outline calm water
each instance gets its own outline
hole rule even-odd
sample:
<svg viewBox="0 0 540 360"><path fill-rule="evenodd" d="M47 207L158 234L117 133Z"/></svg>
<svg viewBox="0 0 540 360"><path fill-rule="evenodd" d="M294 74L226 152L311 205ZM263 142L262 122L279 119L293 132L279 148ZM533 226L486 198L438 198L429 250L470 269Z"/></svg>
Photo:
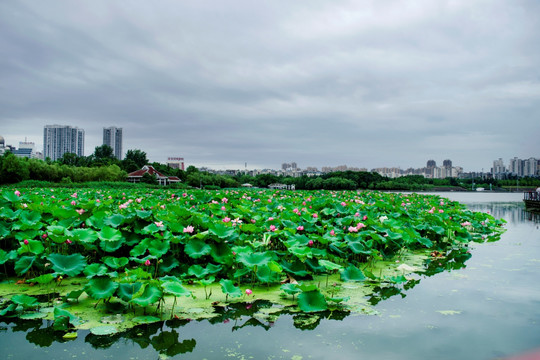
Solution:
<svg viewBox="0 0 540 360"><path fill-rule="evenodd" d="M540 216L525 211L519 194L475 193L445 193L441 195L462 202L475 211L486 211L507 221L507 231L498 242L472 245L472 256L461 269L439 273L433 276L421 276L420 281L401 293L383 293L373 301L377 315L324 314L315 319L292 315L282 315L273 322L249 316L253 309L228 309L237 315L232 317L224 315L223 319L232 318L237 320L192 321L188 322L175 321L141 327L121 336L97 337L80 330L77 340L65 341L53 333L41 322L0 323L0 359L156 359L160 358L215 359L388 359L497 359L540 348ZM262 308L266 304L254 304Z"/></svg>

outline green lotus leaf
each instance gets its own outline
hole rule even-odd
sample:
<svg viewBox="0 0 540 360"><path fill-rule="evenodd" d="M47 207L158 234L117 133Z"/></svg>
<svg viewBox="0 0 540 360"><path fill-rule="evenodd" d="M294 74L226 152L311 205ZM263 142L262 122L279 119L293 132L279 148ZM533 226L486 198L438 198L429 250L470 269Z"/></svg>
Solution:
<svg viewBox="0 0 540 360"><path fill-rule="evenodd" d="M2 197L9 202L13 203L14 202L20 202L21 200L21 196L16 195L13 191L5 191L4 193L3 191Z"/></svg>
<svg viewBox="0 0 540 360"><path fill-rule="evenodd" d="M215 277L213 276L208 277L210 278L204 279L200 279L196 281L197 283L201 285L206 286L210 285L215 282Z"/></svg>
<svg viewBox="0 0 540 360"><path fill-rule="evenodd" d="M258 267L256 274L257 278L263 283L275 283L280 281L281 279L279 274L270 270L269 266L268 265L265 265Z"/></svg>
<svg viewBox="0 0 540 360"><path fill-rule="evenodd" d="M429 239L424 237L420 237L416 238L416 241L424 246L428 248L431 248L433 246L433 242Z"/></svg>
<svg viewBox="0 0 540 360"><path fill-rule="evenodd" d="M17 250L18 254L30 253L36 255L42 254L43 253L45 249L41 241L37 240L27 240L29 244L20 243L21 247Z"/></svg>
<svg viewBox="0 0 540 360"><path fill-rule="evenodd" d="M0 222L0 238L3 238L9 235L10 235L11 232L8 225L1 221Z"/></svg>
<svg viewBox="0 0 540 360"><path fill-rule="evenodd" d="M130 269L126 270L126 273L129 278L133 278L136 280L141 280L148 279L152 278L152 275L148 272L142 269L141 267L137 267L136 269Z"/></svg>
<svg viewBox="0 0 540 360"><path fill-rule="evenodd" d="M46 313L38 312L28 312L30 313L25 313L18 316L20 319L27 320L31 320L42 319L46 317L47 315Z"/></svg>
<svg viewBox="0 0 540 360"><path fill-rule="evenodd" d="M92 263L94 264L87 265L85 269L84 270L84 274L85 274L87 278L92 278L96 276L103 276L108 272L108 268L104 265L99 263Z"/></svg>
<svg viewBox="0 0 540 360"><path fill-rule="evenodd" d="M194 259L197 259L205 255L208 255L211 251L211 247L203 241L199 240L190 240L186 245L184 250L186 254L190 257Z"/></svg>
<svg viewBox="0 0 540 360"><path fill-rule="evenodd" d="M158 226L154 223L151 223L142 229L142 233L145 234L153 234L164 230L166 228L163 226Z"/></svg>
<svg viewBox="0 0 540 360"><path fill-rule="evenodd" d="M283 260L280 264L285 271L290 274L301 277L304 277L309 275L304 264L298 260L297 260L292 263L287 262Z"/></svg>
<svg viewBox="0 0 540 360"><path fill-rule="evenodd" d="M122 233L118 230L108 226L105 226L97 233L100 240L105 241L118 241L122 240Z"/></svg>
<svg viewBox="0 0 540 360"><path fill-rule="evenodd" d="M64 301L73 300L78 300L78 299L82 294L84 291L84 289L77 289L79 290L74 290L69 292L63 297Z"/></svg>
<svg viewBox="0 0 540 360"><path fill-rule="evenodd" d="M256 266L260 266L268 264L269 261L273 260L273 257L271 253L267 251L267 252L242 253L237 254L236 260L249 268L253 268Z"/></svg>
<svg viewBox="0 0 540 360"><path fill-rule="evenodd" d="M341 279L344 281L364 281L366 277L365 276L362 271L353 265L351 265L345 269L341 271Z"/></svg>
<svg viewBox="0 0 540 360"><path fill-rule="evenodd" d="M210 254L215 261L221 264L231 265L233 261L232 252L230 248L227 244L223 243L217 243L209 245L211 246L211 250Z"/></svg>
<svg viewBox="0 0 540 360"><path fill-rule="evenodd" d="M118 333L118 329L115 327L111 325L101 325L103 326L99 326L91 328L90 331L93 335L103 336L106 335L110 335Z"/></svg>
<svg viewBox="0 0 540 360"><path fill-rule="evenodd" d="M21 213L19 218L22 223L27 226L31 226L38 225L39 221L41 220L41 214L35 211L26 211ZM40 227L42 226L38 226L38 228Z"/></svg>
<svg viewBox="0 0 540 360"><path fill-rule="evenodd" d="M166 294L170 294L174 296L191 296L191 292L182 286L179 282L173 281L170 281L162 283L162 287L164 291Z"/></svg>
<svg viewBox="0 0 540 360"><path fill-rule="evenodd" d="M113 269L119 269L123 268L129 263L129 259L125 257L121 257L119 258L110 256L108 257L103 258L103 263Z"/></svg>
<svg viewBox="0 0 540 360"><path fill-rule="evenodd" d="M318 261L320 265L324 266L328 271L339 270L343 269L343 266L324 259L321 259Z"/></svg>
<svg viewBox="0 0 540 360"><path fill-rule="evenodd" d="M301 291L297 284L292 283L288 283L280 286L280 289L286 293L286 294L293 295L293 296Z"/></svg>
<svg viewBox="0 0 540 360"><path fill-rule="evenodd" d="M160 274L165 274L176 268L180 265L180 262L173 256L169 256L159 261L159 270Z"/></svg>
<svg viewBox="0 0 540 360"><path fill-rule="evenodd" d="M222 279L219 283L220 283L222 291L222 292L228 296L235 297L239 297L243 294L242 293L240 288L234 285L234 283L230 280L226 279Z"/></svg>
<svg viewBox="0 0 540 360"><path fill-rule="evenodd" d="M283 270L281 266L277 262L272 260L273 261L269 261L267 265L269 269L273 272L278 273L282 273Z"/></svg>
<svg viewBox="0 0 540 360"><path fill-rule="evenodd" d="M228 239L234 237L235 233L235 228L230 226L227 226L223 224L219 223L215 223L210 226L208 230L210 234L214 235L221 239Z"/></svg>
<svg viewBox="0 0 540 360"><path fill-rule="evenodd" d="M115 214L113 215L112 215L103 219L103 223L112 227L117 228L118 226L122 225L126 218L126 217L120 214Z"/></svg>
<svg viewBox="0 0 540 360"><path fill-rule="evenodd" d="M28 271L30 269L34 262L36 258L35 256L21 256L15 263L14 269L15 271L18 275L22 275Z"/></svg>
<svg viewBox="0 0 540 360"><path fill-rule="evenodd" d="M188 272L189 275L194 276L198 278L202 278L210 274L208 270L200 265L198 264L196 264L189 267Z"/></svg>
<svg viewBox="0 0 540 360"><path fill-rule="evenodd" d="M3 218L9 220L16 220L19 215L21 211L21 210L14 211L11 209L7 207L0 207L0 218Z"/></svg>
<svg viewBox="0 0 540 360"><path fill-rule="evenodd" d="M313 256L312 252L310 248L306 246L295 246L290 248L289 247L289 252L293 254L298 257L298 258L303 260L307 258L311 258Z"/></svg>
<svg viewBox="0 0 540 360"><path fill-rule="evenodd" d="M102 299L106 299L110 297L114 294L116 290L120 285L108 277L95 277L90 280L84 287L85 292L91 297L96 300Z"/></svg>
<svg viewBox="0 0 540 360"><path fill-rule="evenodd" d="M140 290L142 286L142 282L135 282L131 283L120 283L118 288L117 290L117 294L120 299L126 302L128 302L132 299L134 294L135 294Z"/></svg>
<svg viewBox="0 0 540 360"><path fill-rule="evenodd" d="M70 231L74 239L83 243L87 244L91 244L95 242L98 238L97 232L95 230L89 229L75 229Z"/></svg>
<svg viewBox="0 0 540 360"><path fill-rule="evenodd" d="M369 255L372 253L372 249L371 249L365 246L363 242L359 241L350 241L349 243L348 241L348 246L351 251L356 254L362 254Z"/></svg>
<svg viewBox="0 0 540 360"><path fill-rule="evenodd" d="M309 291L305 292L305 291L298 295L298 305L300 309L304 312L315 312L324 311L328 309L328 305L323 294L321 294L319 290Z"/></svg>
<svg viewBox="0 0 540 360"><path fill-rule="evenodd" d="M136 210L137 217L141 218L142 219L146 219L152 215L152 211L146 210Z"/></svg>
<svg viewBox="0 0 540 360"><path fill-rule="evenodd" d="M114 241L109 241L101 240L99 244L101 249L109 253L115 252L117 250L121 248L124 243L124 242L125 241L122 239Z"/></svg>
<svg viewBox="0 0 540 360"><path fill-rule="evenodd" d="M51 263L54 271L60 274L65 275L72 277L76 276L82 272L86 266L86 260L81 254L77 253L78 254L65 255L54 253L56 254L50 254L47 258Z"/></svg>
<svg viewBox="0 0 540 360"><path fill-rule="evenodd" d="M34 297L23 294L17 294L19 295L14 295L11 299L12 302L16 304L21 306L26 309L29 308L34 308L38 306L39 304L38 299L34 298Z"/></svg>
<svg viewBox="0 0 540 360"><path fill-rule="evenodd" d="M137 293L133 295L133 297L129 302L140 306L145 307L156 302L162 298L163 294L162 290L157 286L150 284L144 284L141 288Z"/></svg>
<svg viewBox="0 0 540 360"><path fill-rule="evenodd" d="M80 318L72 314L68 311L55 306L53 313L54 317L53 329L59 331L67 331L70 326L78 326L81 322Z"/></svg>
<svg viewBox="0 0 540 360"><path fill-rule="evenodd" d="M54 280L56 276L50 273L47 273L31 279L27 280L26 282L30 283L34 283L45 284L49 283Z"/></svg>
<svg viewBox="0 0 540 360"><path fill-rule="evenodd" d="M63 226L51 225L49 226L47 226L47 234L48 232L49 236L54 235L60 236L64 235L65 228Z"/></svg>
<svg viewBox="0 0 540 360"><path fill-rule="evenodd" d="M138 316L131 319L134 323L141 324L147 324L156 322L161 321L161 319L157 317L153 316Z"/></svg>
<svg viewBox="0 0 540 360"><path fill-rule="evenodd" d="M170 247L170 241L168 240L163 240L155 239L150 242L148 249L151 255L157 257L155 258L159 258L168 252Z"/></svg>
<svg viewBox="0 0 540 360"><path fill-rule="evenodd" d="M251 273L252 270L249 268L243 267L245 268L237 269L236 268L235 274L234 272L233 276L235 279L240 278L247 275L247 274Z"/></svg>

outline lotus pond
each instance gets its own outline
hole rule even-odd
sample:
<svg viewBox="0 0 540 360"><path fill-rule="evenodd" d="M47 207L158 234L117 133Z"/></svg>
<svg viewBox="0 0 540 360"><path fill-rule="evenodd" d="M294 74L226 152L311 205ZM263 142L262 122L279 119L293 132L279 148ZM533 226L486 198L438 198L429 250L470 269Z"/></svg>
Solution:
<svg viewBox="0 0 540 360"><path fill-rule="evenodd" d="M426 286L449 291L448 275L453 286L468 283L466 274L477 252L499 245L504 234L499 212L466 207L437 195L395 194L371 192L293 192L254 191L121 193L117 191L71 192L58 190L4 191L0 215L4 274L9 276L2 285L3 340L10 344L1 351L15 358L47 355L56 358L119 356L125 358L169 357L181 354L195 358L221 358L225 356L263 358L324 358L342 348L345 357L356 358L358 354L377 354L377 358L411 358L421 346L407 343L420 329L427 341L431 336L448 348L437 336L438 322L423 324L419 313L445 321L463 321L464 307L448 304L448 299L459 299L459 289L437 299L435 310L432 291L422 291ZM411 348L401 353L387 341ZM438 358L456 358L443 351ZM514 353L522 348L505 350Z"/></svg>

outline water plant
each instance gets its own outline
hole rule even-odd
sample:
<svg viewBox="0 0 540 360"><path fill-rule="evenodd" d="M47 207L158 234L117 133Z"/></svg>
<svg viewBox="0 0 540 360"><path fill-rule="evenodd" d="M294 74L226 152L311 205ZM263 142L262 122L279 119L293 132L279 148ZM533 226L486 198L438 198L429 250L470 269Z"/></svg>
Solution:
<svg viewBox="0 0 540 360"><path fill-rule="evenodd" d="M38 291L48 294L52 283L68 307L77 302L91 303L95 309L122 304L135 312L137 308L169 311L174 318L178 297L195 300L197 283L204 289L204 301L209 301L216 284L221 287L225 303L242 300L241 286L247 286L261 297L266 292L285 293L291 304L304 312L318 312L348 303L348 296L336 297L340 283L350 282L378 286L405 286L413 272L429 269L434 252L444 258L473 242L495 241L501 234L503 222L488 214L469 211L463 205L435 196L375 192L331 191L294 192L262 190L185 191L132 189L131 190L28 189L15 195L13 190L5 189L0 194L0 262L5 280L13 282L4 293L9 300L2 307L0 314L17 316L26 313L24 305L13 302L17 281L43 285ZM418 256L414 264L405 263L414 257ZM63 288L66 279L70 279L70 285ZM172 307L165 299L173 297Z"/></svg>

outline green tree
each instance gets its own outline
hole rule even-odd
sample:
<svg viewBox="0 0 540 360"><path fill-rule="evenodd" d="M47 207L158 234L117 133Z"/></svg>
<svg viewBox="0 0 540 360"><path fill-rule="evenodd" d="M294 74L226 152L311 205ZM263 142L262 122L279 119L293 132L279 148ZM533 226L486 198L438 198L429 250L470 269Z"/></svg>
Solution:
<svg viewBox="0 0 540 360"><path fill-rule="evenodd" d="M135 150L128 150L125 157L123 161L127 163L127 162L131 160L132 161L137 165L137 169L136 170L140 169L145 165L147 165L149 161L148 161L146 153L144 151L137 149L133 149Z"/></svg>
<svg viewBox="0 0 540 360"><path fill-rule="evenodd" d="M28 180L30 174L28 162L26 158L19 158L14 155L10 152L6 152L3 157L0 175L0 183L16 183L24 180Z"/></svg>
<svg viewBox="0 0 540 360"><path fill-rule="evenodd" d="M142 183L153 184L157 185L158 184L158 180L157 179L154 175L150 175L149 173L144 173L141 179L141 181Z"/></svg>

